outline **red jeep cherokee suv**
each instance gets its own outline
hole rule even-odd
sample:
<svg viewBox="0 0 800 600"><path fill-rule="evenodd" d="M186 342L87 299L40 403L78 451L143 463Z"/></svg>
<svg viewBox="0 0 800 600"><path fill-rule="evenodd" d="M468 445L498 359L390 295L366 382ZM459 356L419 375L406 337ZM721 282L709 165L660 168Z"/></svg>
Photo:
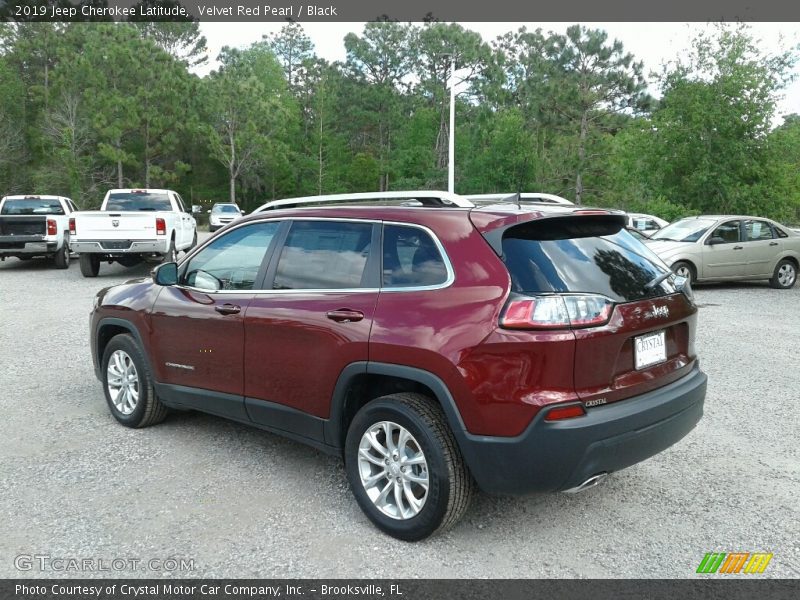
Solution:
<svg viewBox="0 0 800 600"><path fill-rule="evenodd" d="M359 505L380 529L403 540L418 540L455 523L466 510L476 484L484 491L509 495L538 491L575 491L593 486L608 474L653 456L683 438L701 418L707 382L695 354L696 308L689 285L625 230L625 216L575 207L553 209L507 204L477 208L461 197L441 192L392 193L283 200L226 227L176 263L161 264L150 277L100 291L91 319L91 344L95 367L112 414L123 426L142 427L161 422L170 407L203 411L279 433L344 458L347 476ZM403 205L325 206L328 201L379 199L404 199Z"/></svg>

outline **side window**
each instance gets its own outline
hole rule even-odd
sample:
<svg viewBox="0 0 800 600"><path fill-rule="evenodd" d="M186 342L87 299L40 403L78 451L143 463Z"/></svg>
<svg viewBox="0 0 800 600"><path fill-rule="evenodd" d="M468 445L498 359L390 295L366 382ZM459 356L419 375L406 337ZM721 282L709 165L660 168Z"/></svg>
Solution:
<svg viewBox="0 0 800 600"><path fill-rule="evenodd" d="M347 289L369 287L370 271L368 264L370 256L373 227L372 223L364 223L329 221L294 221L280 255L272 289L281 290L319 289Z"/></svg>
<svg viewBox="0 0 800 600"><path fill-rule="evenodd" d="M383 239L383 287L399 288L438 285L446 282L448 273L443 257L430 235L425 231L415 227L395 225L385 225Z"/></svg>
<svg viewBox="0 0 800 600"><path fill-rule="evenodd" d="M712 238L721 238L726 243L734 243L740 241L740 232L739 221L729 221L717 227L712 233L709 239Z"/></svg>
<svg viewBox="0 0 800 600"><path fill-rule="evenodd" d="M215 240L193 257L183 271L180 282L185 285L209 291L228 290L250 290L254 289L256 279L270 245L279 228L278 221L252 224L235 229Z"/></svg>
<svg viewBox="0 0 800 600"><path fill-rule="evenodd" d="M777 237L781 238L785 238L789 236L788 235L784 230L779 227L775 226L775 231L777 235Z"/></svg>
<svg viewBox="0 0 800 600"><path fill-rule="evenodd" d="M772 229L769 224L763 221L746 221L745 226L746 236L746 241L769 240L773 238L773 234Z"/></svg>
<svg viewBox="0 0 800 600"><path fill-rule="evenodd" d="M649 219L645 221L645 229L648 230L656 230L660 229L660 226L654 221Z"/></svg>

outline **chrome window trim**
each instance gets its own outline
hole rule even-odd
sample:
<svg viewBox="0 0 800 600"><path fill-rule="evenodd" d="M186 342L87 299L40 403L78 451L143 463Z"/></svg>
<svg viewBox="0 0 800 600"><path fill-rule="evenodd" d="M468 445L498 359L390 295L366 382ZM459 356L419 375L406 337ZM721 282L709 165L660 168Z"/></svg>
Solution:
<svg viewBox="0 0 800 600"><path fill-rule="evenodd" d="M281 222L289 220L351 222L399 226L416 228L422 230L430 236L438 250L446 267L447 277L443 283L426 286L400 287L309 289L284 290L257 289L249 290L209 290L178 284L172 287L206 294L239 295L249 294L258 295L314 294L331 293L370 293L387 292L391 293L429 291L444 289L451 286L455 280L455 272L449 257L437 235L429 228L423 225L413 223L390 221L382 221L378 219L368 219L329 217L306 217L299 216L291 216L275 217L260 219L239 224L227 230L226 234L241 227L260 223L276 221ZM211 237L180 260L178 264L179 268L210 243Z"/></svg>

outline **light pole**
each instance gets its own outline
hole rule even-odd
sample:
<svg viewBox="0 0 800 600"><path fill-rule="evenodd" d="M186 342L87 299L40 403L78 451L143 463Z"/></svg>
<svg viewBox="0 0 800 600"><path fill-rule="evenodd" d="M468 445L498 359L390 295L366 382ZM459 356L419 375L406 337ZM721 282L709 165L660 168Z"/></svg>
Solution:
<svg viewBox="0 0 800 600"><path fill-rule="evenodd" d="M450 79L449 83L450 91L450 118L449 123L448 174L448 192L454 193L454 153L455 129L455 55L450 55L451 61Z"/></svg>

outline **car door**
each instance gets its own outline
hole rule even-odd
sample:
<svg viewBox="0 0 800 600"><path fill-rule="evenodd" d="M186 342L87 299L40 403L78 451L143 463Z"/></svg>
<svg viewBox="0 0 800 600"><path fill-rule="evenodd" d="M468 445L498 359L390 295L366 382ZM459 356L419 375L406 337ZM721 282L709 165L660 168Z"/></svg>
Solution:
<svg viewBox="0 0 800 600"><path fill-rule="evenodd" d="M775 268L780 250L780 241L776 239L772 226L767 221L758 219L744 221L744 244L747 257L747 275L755 277L771 277Z"/></svg>
<svg viewBox="0 0 800 600"><path fill-rule="evenodd" d="M181 395L188 406L234 418L246 419L243 403L243 389L244 315L255 293L255 289L266 270L267 258L281 226L280 221L263 221L241 226L210 242L181 265L179 272L179 284L164 288L156 300L151 317L151 343L154 353L154 370L158 381L168 386L171 393Z"/></svg>
<svg viewBox="0 0 800 600"><path fill-rule="evenodd" d="M187 211L181 197L177 194L173 194L179 211L176 215L176 246L180 249L184 249L190 245L193 237L193 229L191 221L192 217Z"/></svg>
<svg viewBox="0 0 800 600"><path fill-rule="evenodd" d="M716 226L706 237L703 243L702 252L701 279L717 279L741 277L745 275L747 260L741 236L741 223L739 219L724 221Z"/></svg>
<svg viewBox="0 0 800 600"><path fill-rule="evenodd" d="M245 392L247 411L254 422L314 438L322 438L322 420L329 417L331 399L337 379L347 364L368 360L368 344L377 296L380 258L378 253L380 229L376 222L326 219L313 220L299 219L293 221L280 248L275 253L266 277L268 291L257 294L249 304L245 317Z"/></svg>

